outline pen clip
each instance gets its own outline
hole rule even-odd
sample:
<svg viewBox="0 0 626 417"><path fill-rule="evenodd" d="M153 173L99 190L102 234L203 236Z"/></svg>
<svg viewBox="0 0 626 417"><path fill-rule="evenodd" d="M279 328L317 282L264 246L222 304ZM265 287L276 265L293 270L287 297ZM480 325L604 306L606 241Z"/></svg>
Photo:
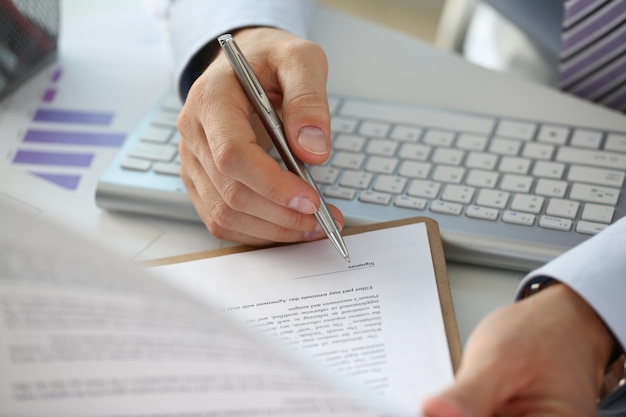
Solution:
<svg viewBox="0 0 626 417"><path fill-rule="evenodd" d="M272 107L268 97L267 97L258 80L252 70L249 66L247 62L237 50L235 56L243 70L243 74L252 88L250 89L255 93L255 97L264 110L268 113L272 113Z"/></svg>

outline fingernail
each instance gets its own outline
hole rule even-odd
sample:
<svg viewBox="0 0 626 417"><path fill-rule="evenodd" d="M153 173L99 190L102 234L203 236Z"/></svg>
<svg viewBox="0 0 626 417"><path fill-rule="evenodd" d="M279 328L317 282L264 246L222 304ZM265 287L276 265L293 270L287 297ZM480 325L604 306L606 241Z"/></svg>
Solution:
<svg viewBox="0 0 626 417"><path fill-rule="evenodd" d="M309 152L316 154L326 154L328 151L328 144L325 135L323 131L317 128L313 127L305 127L300 130L298 138L300 145Z"/></svg>
<svg viewBox="0 0 626 417"><path fill-rule="evenodd" d="M316 206L312 203L309 199L301 197L294 197L288 202L288 207L297 211L304 214L314 214L317 210Z"/></svg>
<svg viewBox="0 0 626 417"><path fill-rule="evenodd" d="M317 224L314 230L309 232L305 232L304 236L306 240L316 240L325 237L325 233L322 228L320 224Z"/></svg>

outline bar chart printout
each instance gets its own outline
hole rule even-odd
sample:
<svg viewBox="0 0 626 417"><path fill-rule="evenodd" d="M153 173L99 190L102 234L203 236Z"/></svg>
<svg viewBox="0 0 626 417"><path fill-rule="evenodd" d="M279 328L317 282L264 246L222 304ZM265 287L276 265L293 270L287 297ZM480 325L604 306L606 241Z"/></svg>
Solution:
<svg viewBox="0 0 626 417"><path fill-rule="evenodd" d="M99 149L108 148L119 148L124 142L126 134L111 131L115 115L113 111L98 111L83 109L56 108L55 103L63 73L62 68L56 68L47 81L48 85L43 90L40 102L34 110L32 118L12 158L12 164L24 167L28 172L67 190L76 190L79 186L81 179L92 166Z"/></svg>

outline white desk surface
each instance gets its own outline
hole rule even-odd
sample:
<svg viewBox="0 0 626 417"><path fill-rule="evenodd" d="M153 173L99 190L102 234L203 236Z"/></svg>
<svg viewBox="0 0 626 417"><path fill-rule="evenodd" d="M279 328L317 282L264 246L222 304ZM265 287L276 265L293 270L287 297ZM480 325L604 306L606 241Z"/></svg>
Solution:
<svg viewBox="0 0 626 417"><path fill-rule="evenodd" d="M128 258L145 260L216 248L232 244L212 238L202 225L104 212L95 206L93 198L97 177L114 155L115 149L102 150L88 173L84 173L80 187L73 191L63 190L26 172L25 167L13 165L10 160L17 147L20 134L26 129L50 73L60 66L63 70L66 84L59 98L59 106L114 109L116 113L115 129L128 133L154 101L169 88L172 78L172 66L163 35L141 8L141 1L112 0L86 3L76 0L63 0L62 14L63 29L59 60L0 104L0 133L15 140L0 144L3 158L0 162L0 200L19 205L30 212L59 220L111 246ZM340 93L514 116L600 127L626 127L624 117L516 78L482 69L420 41L389 29L326 9L319 9L313 38L325 47L330 63L329 90ZM512 301L515 290L524 273L453 263L448 268L461 339L463 343L475 325L489 312Z"/></svg>

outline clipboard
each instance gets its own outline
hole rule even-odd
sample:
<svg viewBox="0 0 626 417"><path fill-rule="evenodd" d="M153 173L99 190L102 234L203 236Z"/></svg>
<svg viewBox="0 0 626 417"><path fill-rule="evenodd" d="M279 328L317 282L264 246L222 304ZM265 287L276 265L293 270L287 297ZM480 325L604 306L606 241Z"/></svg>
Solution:
<svg viewBox="0 0 626 417"><path fill-rule="evenodd" d="M434 219L426 217L413 217L403 219L345 228L341 233L345 236L383 229L390 228L416 223L425 223L429 242L439 299L453 371L456 373L460 364L462 351L454 307L448 277L443 247L438 224ZM305 244L306 242L287 244L278 244L260 247L244 245L240 245L212 250L163 258L141 262L142 266L153 267L186 262L244 252L279 246Z"/></svg>

